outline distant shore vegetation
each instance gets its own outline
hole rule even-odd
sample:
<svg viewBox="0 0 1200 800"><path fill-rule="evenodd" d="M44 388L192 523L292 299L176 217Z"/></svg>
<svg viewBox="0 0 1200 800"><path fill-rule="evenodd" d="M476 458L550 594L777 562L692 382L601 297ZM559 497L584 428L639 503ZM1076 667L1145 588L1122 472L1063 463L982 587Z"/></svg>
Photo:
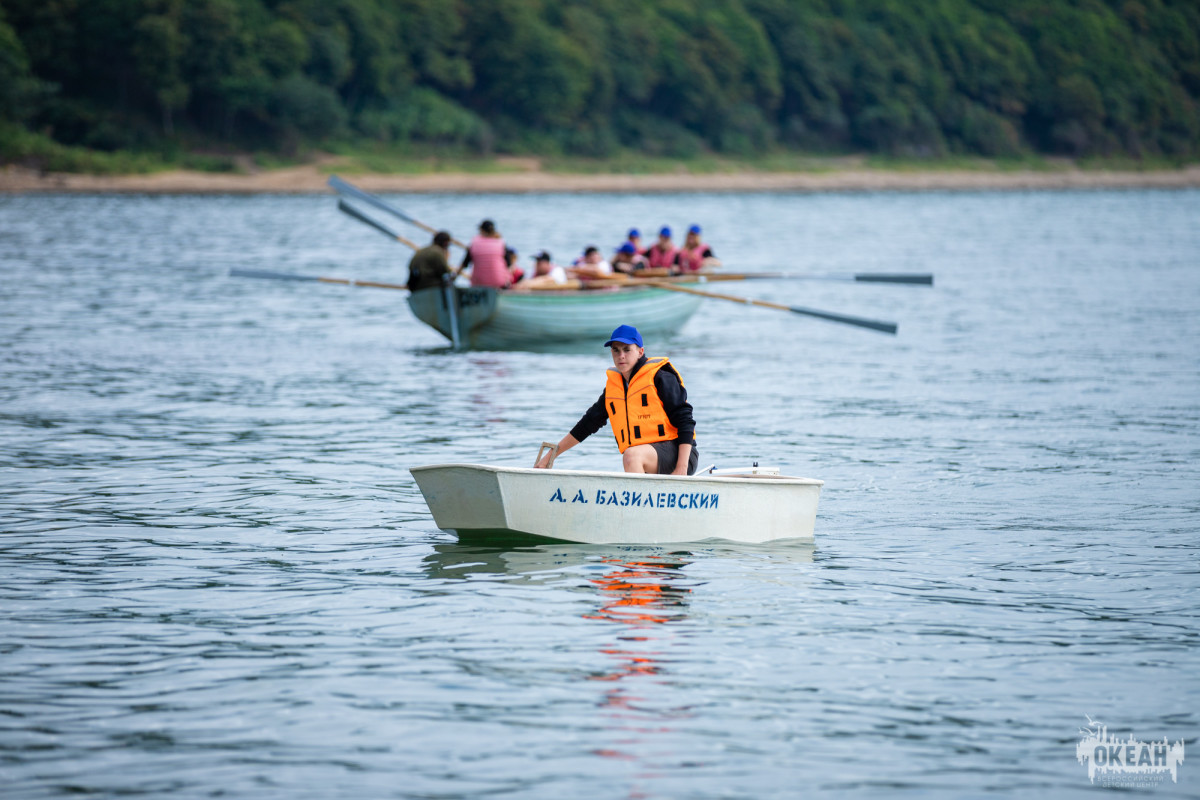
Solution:
<svg viewBox="0 0 1200 800"><path fill-rule="evenodd" d="M292 163L317 150L367 171L505 170L504 157L531 156L550 170L656 172L672 169L828 169L843 154L866 154L872 166L931 164L1047 167L1059 158L1129 167L1175 165L1200 159L1200 5L1193 0L799 0L253 0L0 0L0 161L51 171L129 173L175 166L219 172Z"/></svg>

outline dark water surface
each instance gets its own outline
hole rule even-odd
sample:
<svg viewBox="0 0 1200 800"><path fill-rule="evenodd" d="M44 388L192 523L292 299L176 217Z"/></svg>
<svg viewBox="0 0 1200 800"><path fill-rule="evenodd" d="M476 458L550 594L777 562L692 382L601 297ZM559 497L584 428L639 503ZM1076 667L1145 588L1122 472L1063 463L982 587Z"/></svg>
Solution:
<svg viewBox="0 0 1200 800"><path fill-rule="evenodd" d="M487 215L525 256L544 246L564 261L584 244L617 245L626 227L699 224L730 269L808 272L933 271L935 289L794 281L720 285L728 292L900 322L898 338L712 300L672 340L648 343L678 363L696 407L703 462L735 467L754 459L826 481L814 545L471 548L435 528L406 467L449 460L529 465L541 441L562 435L601 389L607 354L450 353L441 338L411 319L398 292L227 278L232 266L402 282L405 251L337 212L332 198L8 197L0 200L0 788L5 798L57 796L519 798L777 798L803 796L1090 796L1099 791L1074 753L1090 715L1122 738L1185 740L1190 759L1144 793L1175 798L1200 793L1200 393L1200 192L614 196L393 196L398 206L463 238ZM615 448L604 433L563 457L561 467L616 469Z"/></svg>

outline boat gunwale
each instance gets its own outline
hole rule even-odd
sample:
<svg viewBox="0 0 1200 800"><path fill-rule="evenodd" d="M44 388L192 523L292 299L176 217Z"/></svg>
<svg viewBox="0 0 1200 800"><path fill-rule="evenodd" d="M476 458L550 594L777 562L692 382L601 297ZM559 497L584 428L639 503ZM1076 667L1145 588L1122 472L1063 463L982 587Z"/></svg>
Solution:
<svg viewBox="0 0 1200 800"><path fill-rule="evenodd" d="M637 480L686 481L715 481L723 483L748 484L761 484L764 480L774 485L792 485L823 486L825 481L818 479L778 475L713 475L703 472L685 476L644 473L633 473L591 470L541 469L530 467L511 467L460 462L423 465L408 468L410 472L449 468L468 468L498 474L513 474L546 476L551 475L560 475L572 477L615 478L633 478Z"/></svg>
<svg viewBox="0 0 1200 800"><path fill-rule="evenodd" d="M549 299L576 298L610 298L614 295L622 295L671 294L670 290L663 289L655 286L644 286L617 285L611 286L584 288L560 287L541 289L517 289L497 290L497 299L504 298L536 298L541 297Z"/></svg>

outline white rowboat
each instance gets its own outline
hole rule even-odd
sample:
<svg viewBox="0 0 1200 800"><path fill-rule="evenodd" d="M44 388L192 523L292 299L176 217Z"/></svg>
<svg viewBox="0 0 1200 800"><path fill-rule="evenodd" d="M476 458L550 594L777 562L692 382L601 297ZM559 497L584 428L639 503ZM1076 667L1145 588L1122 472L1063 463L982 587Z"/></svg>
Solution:
<svg viewBox="0 0 1200 800"><path fill-rule="evenodd" d="M822 480L781 476L748 469L737 474L700 473L689 477L586 471L503 467L469 464L439 464L410 469L439 528L455 531L463 538L530 537L595 544L658 544L696 542L712 539L759 543L780 539L812 540Z"/></svg>

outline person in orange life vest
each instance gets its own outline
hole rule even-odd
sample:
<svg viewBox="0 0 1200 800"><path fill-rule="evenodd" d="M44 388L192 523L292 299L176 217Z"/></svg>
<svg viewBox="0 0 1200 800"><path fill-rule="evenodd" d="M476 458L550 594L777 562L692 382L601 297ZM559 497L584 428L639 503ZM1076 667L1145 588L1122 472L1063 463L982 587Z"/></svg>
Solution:
<svg viewBox="0 0 1200 800"><path fill-rule="evenodd" d="M700 240L701 228L697 225L692 225L689 229L683 245L679 250L676 257L676 264L680 272L696 272L707 266L717 266L721 263L716 259L710 247Z"/></svg>
<svg viewBox="0 0 1200 800"><path fill-rule="evenodd" d="M513 282L505 258L506 245L491 220L484 220L479 227L479 234L472 239L458 271L460 273L472 264L471 279L471 286L483 286L499 288L506 288Z"/></svg>
<svg viewBox="0 0 1200 800"><path fill-rule="evenodd" d="M641 334L632 326L620 325L605 346L610 347L614 368L608 371L606 389L552 452L544 456L536 466L547 469L552 458L577 445L608 422L611 426L627 473L652 473L685 476L695 472L699 454L695 446L693 410L679 374L666 358L646 358Z"/></svg>
<svg viewBox="0 0 1200 800"><path fill-rule="evenodd" d="M651 268L669 269L673 267L678 251L671 240L672 234L670 227L663 226L660 230L658 240L646 253L648 264Z"/></svg>

